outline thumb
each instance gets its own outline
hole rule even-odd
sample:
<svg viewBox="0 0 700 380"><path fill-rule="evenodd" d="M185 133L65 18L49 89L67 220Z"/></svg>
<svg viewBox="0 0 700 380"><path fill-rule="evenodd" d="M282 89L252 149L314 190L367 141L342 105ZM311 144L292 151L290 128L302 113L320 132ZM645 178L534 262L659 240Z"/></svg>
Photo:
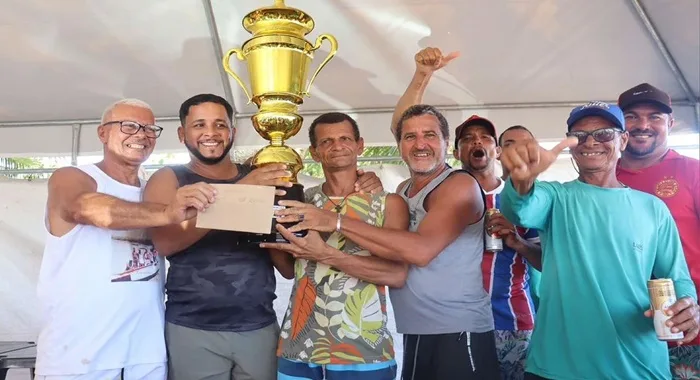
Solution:
<svg viewBox="0 0 700 380"><path fill-rule="evenodd" d="M651 309L647 309L644 313L645 316L649 318L653 317L653 314Z"/></svg>
<svg viewBox="0 0 700 380"><path fill-rule="evenodd" d="M460 56L460 54L458 51L454 51L443 57L442 62L443 64L447 64L448 63L454 59Z"/></svg>
<svg viewBox="0 0 700 380"><path fill-rule="evenodd" d="M579 140L575 137L567 137L567 138L563 140L559 143L553 148L550 151L556 155L559 155L564 149L573 147L577 145Z"/></svg>
<svg viewBox="0 0 700 380"><path fill-rule="evenodd" d="M360 176L364 174L366 172L362 169L358 168L357 171L357 175Z"/></svg>

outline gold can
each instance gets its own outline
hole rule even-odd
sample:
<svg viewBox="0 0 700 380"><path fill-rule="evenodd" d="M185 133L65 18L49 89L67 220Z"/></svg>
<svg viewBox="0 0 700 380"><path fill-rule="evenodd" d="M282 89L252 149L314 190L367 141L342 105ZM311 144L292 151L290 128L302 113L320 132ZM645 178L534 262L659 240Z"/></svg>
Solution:
<svg viewBox="0 0 700 380"><path fill-rule="evenodd" d="M648 281L648 288L653 316L653 322L656 334L659 340L666 341L677 341L682 340L684 336L683 332L672 332L670 327L666 326L666 322L671 318L666 314L666 310L672 306L677 301L674 284L671 279L657 279Z"/></svg>
<svg viewBox="0 0 700 380"><path fill-rule="evenodd" d="M503 242L501 238L496 234L491 232L485 227L485 232L484 249L489 252L499 252L503 250ZM500 214L500 210L495 208L491 208L486 211L485 226L488 224L490 219L493 215Z"/></svg>

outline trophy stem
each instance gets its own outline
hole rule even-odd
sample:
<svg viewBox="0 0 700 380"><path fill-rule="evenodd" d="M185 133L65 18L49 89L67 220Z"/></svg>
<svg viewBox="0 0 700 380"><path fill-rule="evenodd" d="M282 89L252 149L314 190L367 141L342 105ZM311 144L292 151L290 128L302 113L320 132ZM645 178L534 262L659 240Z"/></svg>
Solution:
<svg viewBox="0 0 700 380"><path fill-rule="evenodd" d="M270 137L270 145L277 146L284 146L283 135L278 134L275 134L271 136Z"/></svg>

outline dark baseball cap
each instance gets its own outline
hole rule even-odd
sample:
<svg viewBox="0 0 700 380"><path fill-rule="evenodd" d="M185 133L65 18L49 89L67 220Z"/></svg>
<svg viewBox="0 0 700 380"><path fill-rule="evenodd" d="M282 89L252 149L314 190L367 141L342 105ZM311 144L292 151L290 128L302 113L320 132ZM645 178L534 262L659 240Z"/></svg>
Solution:
<svg viewBox="0 0 700 380"><path fill-rule="evenodd" d="M457 148L462 133L465 128L476 125L484 127L488 130L488 132L494 139L497 143L498 139L495 127L493 123L489 120L480 116L476 115L472 115L455 129L455 148Z"/></svg>
<svg viewBox="0 0 700 380"><path fill-rule="evenodd" d="M634 105L641 103L649 103L655 105L665 113L672 114L671 100L669 95L665 92L647 83L642 83L622 93L618 99L618 105L623 111Z"/></svg>
<svg viewBox="0 0 700 380"><path fill-rule="evenodd" d="M613 124L616 127L624 131L625 129L624 115L619 106L599 101L594 101L577 107L572 110L567 121L568 129L570 132L573 125L585 117L594 116L602 117Z"/></svg>

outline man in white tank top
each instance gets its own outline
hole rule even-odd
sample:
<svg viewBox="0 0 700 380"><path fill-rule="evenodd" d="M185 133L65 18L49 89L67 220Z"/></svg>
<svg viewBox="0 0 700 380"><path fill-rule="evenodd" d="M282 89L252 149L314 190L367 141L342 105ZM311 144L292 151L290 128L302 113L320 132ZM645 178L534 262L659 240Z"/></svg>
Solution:
<svg viewBox="0 0 700 380"><path fill-rule="evenodd" d="M58 169L49 179L46 218L47 237L38 284L38 294L41 305L42 318L37 350L36 378L42 380L89 380L134 379L164 380L167 372L164 336L163 295L164 267L146 232L147 228L177 223L195 216L197 211L206 208L215 198L214 188L202 183L180 188L177 196L169 205L141 202L143 184L138 175L140 166L151 154L162 128L156 125L153 112L147 104L138 100L120 100L106 109L97 133L104 147L104 159L97 164Z"/></svg>

